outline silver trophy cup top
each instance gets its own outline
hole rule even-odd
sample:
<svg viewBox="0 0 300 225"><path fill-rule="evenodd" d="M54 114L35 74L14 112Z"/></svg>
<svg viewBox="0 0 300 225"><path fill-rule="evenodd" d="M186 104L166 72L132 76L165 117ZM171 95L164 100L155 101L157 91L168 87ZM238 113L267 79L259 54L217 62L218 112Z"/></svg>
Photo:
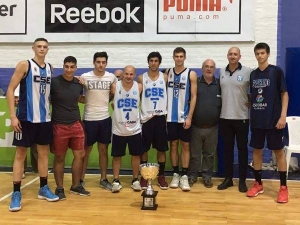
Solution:
<svg viewBox="0 0 300 225"><path fill-rule="evenodd" d="M156 178L159 172L159 165L156 163L145 163L140 165L140 172L142 176L145 180L149 180L150 179L152 180Z"/></svg>

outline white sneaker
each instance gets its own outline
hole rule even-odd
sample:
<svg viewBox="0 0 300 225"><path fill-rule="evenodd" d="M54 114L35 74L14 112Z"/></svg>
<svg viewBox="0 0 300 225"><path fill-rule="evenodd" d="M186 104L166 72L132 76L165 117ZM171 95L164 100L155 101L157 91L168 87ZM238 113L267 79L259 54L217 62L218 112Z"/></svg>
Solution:
<svg viewBox="0 0 300 225"><path fill-rule="evenodd" d="M122 189L122 185L118 182L114 182L112 183L112 187L111 191L112 193L116 193L120 191Z"/></svg>
<svg viewBox="0 0 300 225"><path fill-rule="evenodd" d="M22 179L26 178L26 176L24 172L22 175Z"/></svg>
<svg viewBox="0 0 300 225"><path fill-rule="evenodd" d="M191 188L188 182L188 177L185 175L181 177L180 180L179 185L183 192L184 191L190 191L191 189Z"/></svg>
<svg viewBox="0 0 300 225"><path fill-rule="evenodd" d="M137 180L132 183L131 188L135 191L141 191L142 189L139 181Z"/></svg>
<svg viewBox="0 0 300 225"><path fill-rule="evenodd" d="M178 188L180 179L180 175L176 173L174 173L173 176L172 180L169 186L172 188Z"/></svg>

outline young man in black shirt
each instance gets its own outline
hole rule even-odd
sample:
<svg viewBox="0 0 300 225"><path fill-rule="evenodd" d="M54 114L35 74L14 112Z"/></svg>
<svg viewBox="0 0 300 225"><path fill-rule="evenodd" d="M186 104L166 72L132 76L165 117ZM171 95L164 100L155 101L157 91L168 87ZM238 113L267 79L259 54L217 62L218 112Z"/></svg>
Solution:
<svg viewBox="0 0 300 225"><path fill-rule="evenodd" d="M251 128L251 139L250 146L254 148L253 153L253 163L255 178L253 187L248 190L247 195L249 197L254 197L264 192L263 185L261 180L262 160L262 150L264 146L265 138L267 141L267 148L274 151L276 156L280 178L280 187L277 200L278 203L284 203L288 202L288 191L286 183L286 172L287 165L285 155L283 149L284 145L283 141L284 131L286 124L286 117L288 105L288 94L284 74L280 67L268 64L268 58L270 54L270 47L265 43L258 43L254 49L255 56L258 62L258 68L251 73L250 78L251 106L250 120Z"/></svg>
<svg viewBox="0 0 300 225"><path fill-rule="evenodd" d="M52 118L53 128L53 141L51 147L51 151L54 155L54 160L53 164L55 181L57 186L55 193L59 196L60 200L64 200L66 197L64 191L63 185L64 165L66 153L69 147L72 149L74 157L72 165L72 185L69 192L83 196L89 196L90 192L86 191L80 183L80 179L83 165L83 160L85 156L85 136L84 129L81 122L78 102L82 96L83 88L78 79L74 78L74 74L77 68L77 62L76 58L72 56L69 56L64 59L64 73L56 77L52 78L51 85Z"/></svg>

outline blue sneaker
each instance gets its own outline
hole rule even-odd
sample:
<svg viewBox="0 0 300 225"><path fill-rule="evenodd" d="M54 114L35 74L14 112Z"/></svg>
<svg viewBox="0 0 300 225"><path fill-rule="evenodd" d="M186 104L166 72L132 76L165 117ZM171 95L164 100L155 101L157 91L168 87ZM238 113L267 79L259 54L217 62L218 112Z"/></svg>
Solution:
<svg viewBox="0 0 300 225"><path fill-rule="evenodd" d="M13 191L10 207L9 205L9 210L12 212L16 212L20 210L21 208L21 193L18 191L14 192Z"/></svg>
<svg viewBox="0 0 300 225"><path fill-rule="evenodd" d="M46 200L51 202L58 201L59 199L59 197L51 192L51 190L50 190L48 185L44 185L46 186L41 187L38 193L38 199L46 199Z"/></svg>

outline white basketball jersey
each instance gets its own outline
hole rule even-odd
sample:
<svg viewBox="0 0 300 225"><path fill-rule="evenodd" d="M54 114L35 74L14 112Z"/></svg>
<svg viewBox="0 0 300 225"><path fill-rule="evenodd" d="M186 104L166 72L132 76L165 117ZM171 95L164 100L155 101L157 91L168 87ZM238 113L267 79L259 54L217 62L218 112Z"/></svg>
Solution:
<svg viewBox="0 0 300 225"><path fill-rule="evenodd" d="M139 91L138 84L135 80L131 89L128 91L125 90L122 85L122 81L118 81L116 84L116 88L114 98L114 110L112 118L112 133L121 136L129 136L137 134L141 132L141 128L139 110L140 96Z"/></svg>
<svg viewBox="0 0 300 225"><path fill-rule="evenodd" d="M146 122L154 116L157 115L166 115L167 113L167 103L166 84L164 78L164 74L160 72L159 71L159 76L157 80L153 81L149 78L148 74L147 72L143 74L143 88L141 104L141 122L144 123Z"/></svg>
<svg viewBox="0 0 300 225"><path fill-rule="evenodd" d="M85 93L85 101L84 114L83 119L89 121L103 120L110 117L109 110L109 100L110 88L111 84L117 81L117 79L113 74L106 71L103 76L97 76L91 71L80 76L84 79Z"/></svg>
<svg viewBox="0 0 300 225"><path fill-rule="evenodd" d="M190 90L190 69L187 68L179 74L175 73L174 69L170 69L169 73L168 74L168 80L167 93L168 97L167 114L167 122L171 122L184 123L187 117L189 112Z"/></svg>

